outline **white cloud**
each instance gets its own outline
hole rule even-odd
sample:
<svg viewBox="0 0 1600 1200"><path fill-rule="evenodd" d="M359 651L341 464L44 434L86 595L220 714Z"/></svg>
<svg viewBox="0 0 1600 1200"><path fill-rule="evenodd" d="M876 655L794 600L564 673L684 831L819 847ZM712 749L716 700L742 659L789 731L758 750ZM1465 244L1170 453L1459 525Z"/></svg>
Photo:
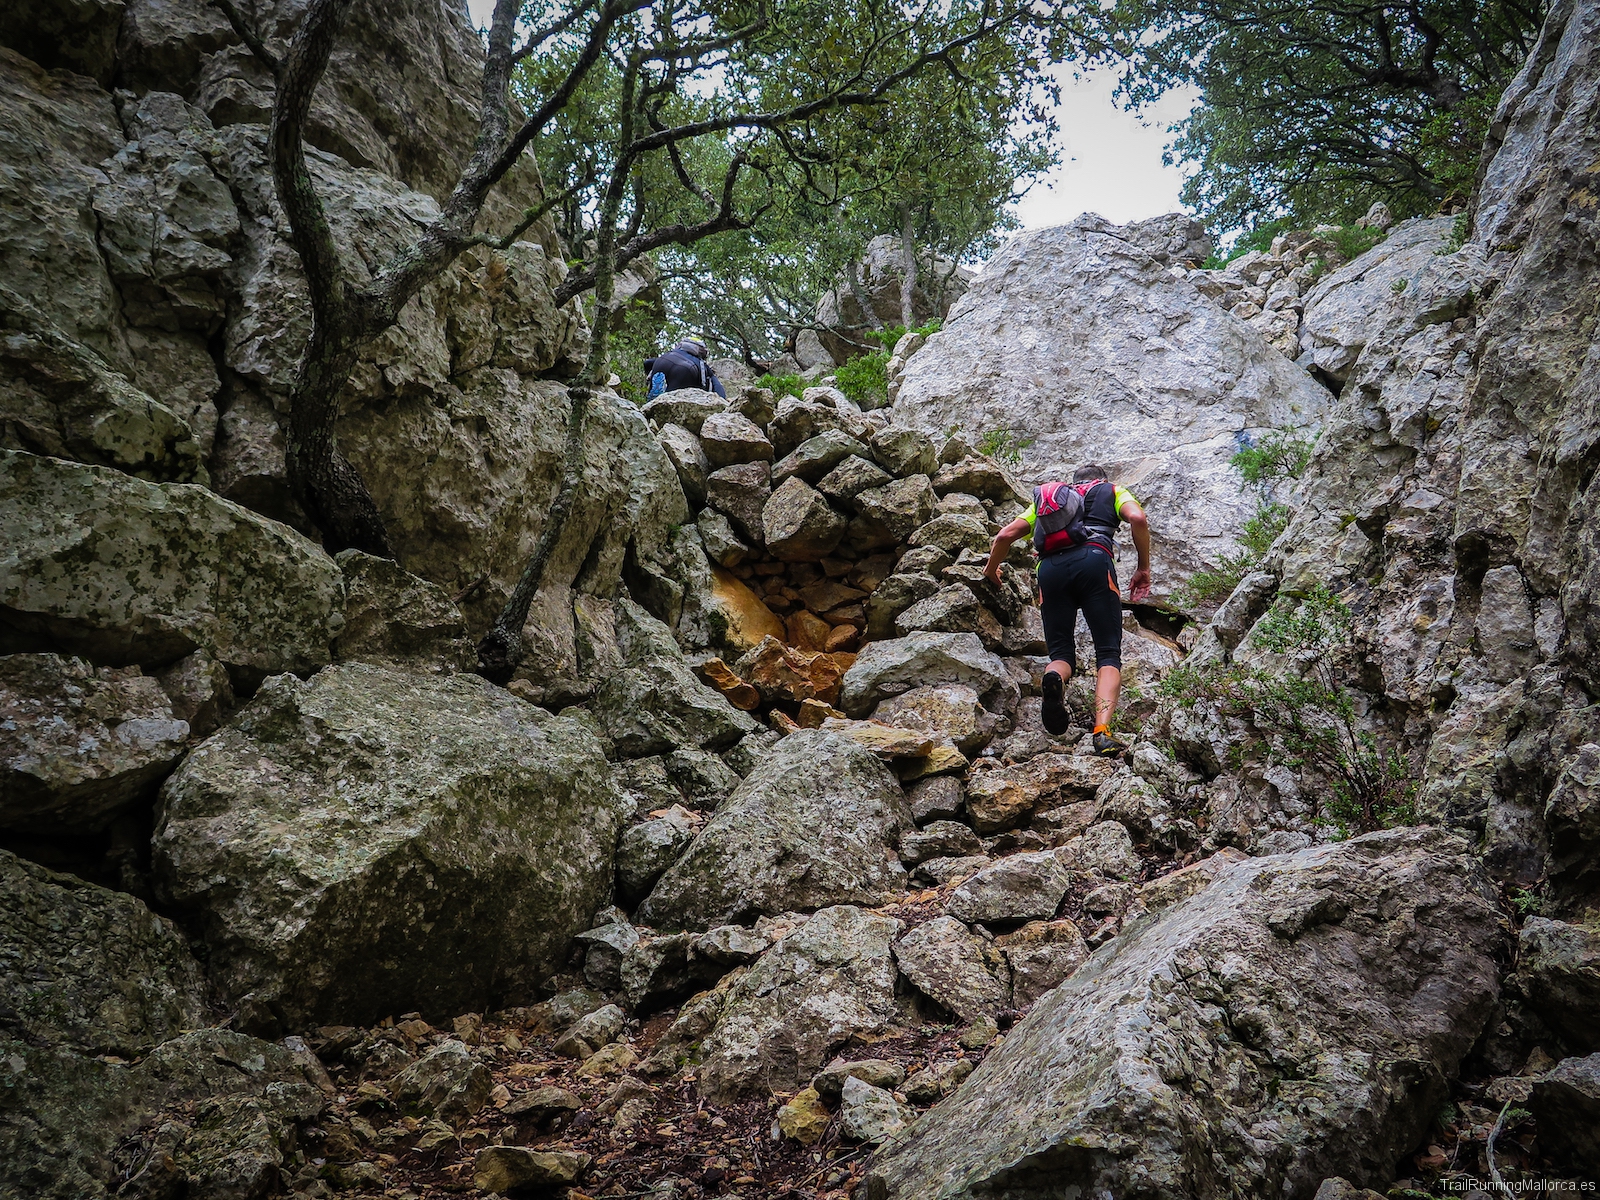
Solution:
<svg viewBox="0 0 1600 1200"><path fill-rule="evenodd" d="M1138 116L1122 110L1114 99L1115 77L1104 70L1075 81L1061 68L1062 98L1059 112L1061 164L1034 184L1015 210L1027 229L1063 224L1082 213L1091 211L1119 224L1180 210L1179 194L1184 181L1182 171L1162 164L1163 148L1171 136L1166 127L1187 115L1196 97L1191 90L1170 94Z"/></svg>

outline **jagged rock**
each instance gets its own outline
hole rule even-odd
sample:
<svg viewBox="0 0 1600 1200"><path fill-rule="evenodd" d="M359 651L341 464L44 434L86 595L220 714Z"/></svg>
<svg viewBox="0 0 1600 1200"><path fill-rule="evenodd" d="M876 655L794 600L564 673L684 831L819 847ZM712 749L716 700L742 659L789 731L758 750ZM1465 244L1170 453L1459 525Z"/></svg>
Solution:
<svg viewBox="0 0 1600 1200"><path fill-rule="evenodd" d="M985 647L992 651L1002 648L1003 632L997 620L982 604L967 585L958 583L943 588L931 596L917 602L895 617L895 629L902 636L917 632L968 632L977 634Z"/></svg>
<svg viewBox="0 0 1600 1200"><path fill-rule="evenodd" d="M678 477L685 496L691 504L698 506L706 503L708 492L708 480L712 467L699 437L680 425L668 422L655 435Z"/></svg>
<svg viewBox="0 0 1600 1200"><path fill-rule="evenodd" d="M974 517L961 514L943 514L935 517L913 532L908 540L912 547L934 547L955 558L964 550L986 555L992 539L985 523Z"/></svg>
<svg viewBox="0 0 1600 1200"><path fill-rule="evenodd" d="M137 667L98 669L81 659L49 654L0 655L0 827L29 833L98 833L133 801L149 798L160 779L175 765L189 744L190 724L174 715L171 700L156 678L142 675Z"/></svg>
<svg viewBox="0 0 1600 1200"><path fill-rule="evenodd" d="M931 477L938 469L937 451L931 438L920 430L891 426L876 433L872 438L871 447L873 459L892 475L899 478L917 475Z"/></svg>
<svg viewBox="0 0 1600 1200"><path fill-rule="evenodd" d="M684 795L692 807L714 808L739 784L741 777L718 754L690 748L679 748L666 757L665 765L668 776Z"/></svg>
<svg viewBox="0 0 1600 1200"><path fill-rule="evenodd" d="M664 428L667 424L674 424L699 437L704 423L711 415L726 412L728 402L714 393L698 389L681 389L665 393L647 402L641 410L647 420Z"/></svg>
<svg viewBox="0 0 1600 1200"><path fill-rule="evenodd" d="M843 414L830 405L808 402L786 395L779 400L775 415L767 428L768 435L780 460L785 460L805 442L831 431L848 436L850 431ZM857 442L855 448L845 452L864 454L866 449ZM845 456L841 454L835 463Z"/></svg>
<svg viewBox="0 0 1600 1200"><path fill-rule="evenodd" d="M772 480L775 486L797 476L808 484L816 484L852 458L861 459L867 454L867 447L840 429L829 429L803 441L772 468Z"/></svg>
<svg viewBox="0 0 1600 1200"><path fill-rule="evenodd" d="M1313 1200L1384 1200L1383 1195L1370 1189L1359 1188L1345 1180L1340 1178L1326 1179L1318 1188Z"/></svg>
<svg viewBox="0 0 1600 1200"><path fill-rule="evenodd" d="M640 757L688 746L716 751L728 748L758 727L753 719L733 707L722 695L700 683L681 657L660 656L624 668L603 682L595 695L593 712L622 755Z"/></svg>
<svg viewBox="0 0 1600 1200"><path fill-rule="evenodd" d="M547 1085L534 1088L515 1096L500 1112L508 1118L522 1116L537 1120L544 1120L559 1114L577 1112L582 1106L582 1100L573 1093L561 1087Z"/></svg>
<svg viewBox="0 0 1600 1200"><path fill-rule="evenodd" d="M839 1057L818 1073L811 1079L811 1086L826 1102L836 1105L840 1100L846 1080L853 1078L875 1087L891 1090L897 1089L906 1077L905 1069L892 1061L879 1059L845 1060Z"/></svg>
<svg viewBox="0 0 1600 1200"><path fill-rule="evenodd" d="M255 677L283 670L309 671L330 661L330 643L342 626L340 576L332 560L304 537L195 486L146 483L108 469L0 449L0 527L7 529L10 552L0 562L0 606L6 610L5 644L12 651L61 647L101 662L163 665L201 648L232 669Z"/></svg>
<svg viewBox="0 0 1600 1200"><path fill-rule="evenodd" d="M691 948L691 956L724 967L732 967L744 965L755 960L771 946L773 940L761 932L737 925L727 925L714 928L694 939Z"/></svg>
<svg viewBox="0 0 1600 1200"><path fill-rule="evenodd" d="M892 849L912 822L897 780L870 752L838 734L804 730L784 738L718 809L681 858L665 874L638 910L638 919L660 927L704 929L758 915L851 903L876 904L905 880Z"/></svg>
<svg viewBox="0 0 1600 1200"><path fill-rule="evenodd" d="M776 1121L779 1131L785 1136L807 1146L815 1144L823 1136L833 1116L821 1102L815 1088L807 1087L796 1094L780 1108Z"/></svg>
<svg viewBox="0 0 1600 1200"><path fill-rule="evenodd" d="M915 633L899 638L871 643L858 656L845 675L839 706L850 716L865 716L881 701L918 687L957 683L970 685L990 712L1007 712L1016 706L1017 688L997 656L985 651L979 638L973 633Z"/></svg>
<svg viewBox="0 0 1600 1200"><path fill-rule="evenodd" d="M335 557L344 580L344 624L333 647L337 661L364 661L422 670L451 672L475 669L476 652L458 608L440 586L406 572L393 560L374 557L357 550L345 550Z"/></svg>
<svg viewBox="0 0 1600 1200"><path fill-rule="evenodd" d="M977 836L965 825L952 820L932 820L919 830L909 831L901 836L899 851L901 860L909 867L933 858L969 856L982 853L982 845Z"/></svg>
<svg viewBox="0 0 1600 1200"><path fill-rule="evenodd" d="M628 829L619 842L616 863L618 889L623 903L634 903L646 895L663 872L674 863L695 835L695 819L687 810L675 805L665 815L645 821Z"/></svg>
<svg viewBox="0 0 1600 1200"><path fill-rule="evenodd" d="M859 721L827 715L820 726L821 729L847 737L886 761L898 759L921 759L932 753L936 744L933 738L921 733L872 721Z"/></svg>
<svg viewBox="0 0 1600 1200"><path fill-rule="evenodd" d="M841 1092L840 1121L841 1132L852 1140L875 1145L890 1140L905 1130L918 1117L914 1110L896 1100L889 1091L872 1086L851 1075L846 1079Z"/></svg>
<svg viewBox="0 0 1600 1200"><path fill-rule="evenodd" d="M403 1110L413 1115L433 1116L457 1128L463 1126L487 1103L491 1084L489 1071L460 1040L450 1039L441 1043L395 1077L390 1086L390 1093Z"/></svg>
<svg viewBox="0 0 1600 1200"><path fill-rule="evenodd" d="M209 948L212 976L234 999L246 996L291 1027L337 1019L369 1020L412 1009L439 1015L481 1010L524 998L564 957L572 935L584 928L610 886L612 859L623 802L598 741L576 721L543 713L473 675L423 676L365 664L328 667L309 681L275 676L230 725L195 749L164 787L153 849L160 894L191 913Z"/></svg>
<svg viewBox="0 0 1600 1200"><path fill-rule="evenodd" d="M750 545L763 545L762 514L771 492L768 463L753 462L721 468L707 477L706 494L708 503L728 517L736 533Z"/></svg>
<svg viewBox="0 0 1600 1200"><path fill-rule="evenodd" d="M772 462L774 448L757 425L741 414L734 412L719 412L707 417L700 430L700 441L709 464L714 468L754 461Z"/></svg>
<svg viewBox="0 0 1600 1200"><path fill-rule="evenodd" d="M604 1046L613 1042L621 1035L626 1023L626 1016L616 1004L604 1004L586 1013L575 1021L552 1046L554 1052L568 1058L586 1059Z"/></svg>
<svg viewBox="0 0 1600 1200"><path fill-rule="evenodd" d="M856 510L864 518L878 523L898 542L907 538L931 519L935 502L933 490L926 474L912 474L881 486L861 490L853 497Z"/></svg>
<svg viewBox="0 0 1600 1200"><path fill-rule="evenodd" d="M196 651L157 673L157 678L171 702L173 716L188 723L192 736L203 736L212 732L236 702L226 668L202 651Z"/></svg>
<svg viewBox="0 0 1600 1200"><path fill-rule="evenodd" d="M1300 332L1301 349L1310 353L1317 367L1342 383L1349 375L1369 336L1383 323L1395 319L1391 307L1397 300L1396 282L1401 294L1421 269L1435 266L1436 253L1450 238L1454 218L1438 217L1409 220L1393 228L1382 243L1318 282L1306 296ZM1461 313L1470 305L1470 283L1456 299Z"/></svg>
<svg viewBox="0 0 1600 1200"><path fill-rule="evenodd" d="M1031 492L989 456L971 455L952 461L945 458L933 481L934 490L942 499L955 494L965 494L1001 505L1017 505L1024 509L1031 501Z"/></svg>
<svg viewBox="0 0 1600 1200"><path fill-rule="evenodd" d="M1581 1058L1566 1058L1533 1082L1528 1106L1538 1124L1541 1152L1559 1164L1591 1172L1600 1171L1600 1053Z"/></svg>
<svg viewBox="0 0 1600 1200"><path fill-rule="evenodd" d="M688 992L695 975L695 964L691 962L691 948L696 939L693 934L680 933L661 936L644 936L625 953L621 966L622 991L630 1009L636 1012L650 1011Z"/></svg>
<svg viewBox="0 0 1600 1200"><path fill-rule="evenodd" d="M1139 908L1153 913L1185 900L1205 889L1224 871L1235 864L1251 857L1245 852L1233 847L1226 847L1215 854L1140 886L1137 892L1137 904Z"/></svg>
<svg viewBox="0 0 1600 1200"><path fill-rule="evenodd" d="M921 864L915 869L914 878L926 886L939 886L964 880L990 865L994 860L986 855L972 855L959 857L931 859Z"/></svg>
<svg viewBox="0 0 1600 1200"><path fill-rule="evenodd" d="M801 651L785 645L775 637L768 637L738 661L738 670L768 703L785 702L797 703L814 699L830 705L837 701L843 678L840 659L829 653Z"/></svg>
<svg viewBox="0 0 1600 1200"><path fill-rule="evenodd" d="M720 658L711 658L699 663L695 669L698 676L725 697L735 708L748 712L758 707L761 697L754 687L742 679Z"/></svg>
<svg viewBox="0 0 1600 1200"><path fill-rule="evenodd" d="M610 992L618 991L622 985L621 971L624 954L641 939L638 931L624 920L615 921L575 935L575 941L587 947L584 958L584 981L591 987ZM619 846L619 860L623 854Z"/></svg>
<svg viewBox="0 0 1600 1200"><path fill-rule="evenodd" d="M49 871L0 849L0 954L10 966L0 977L0 1008L5 1036L89 1053L139 1057L158 1043L206 1023L207 985L185 939L170 921L152 914L141 900Z"/></svg>
<svg viewBox="0 0 1600 1200"><path fill-rule="evenodd" d="M1008 656L1027 655L1041 655L1048 653L1041 613L1038 608L1029 605L1021 608L1015 622L1002 630L1001 651Z"/></svg>
<svg viewBox="0 0 1600 1200"><path fill-rule="evenodd" d="M750 548L738 538L726 516L713 509L707 508L701 511L697 519L697 525L702 545L709 560L713 563L724 568L731 568L738 565L750 553Z"/></svg>
<svg viewBox="0 0 1600 1200"><path fill-rule="evenodd" d="M938 917L917 926L895 945L895 957L902 974L920 991L966 1022L983 1015L992 1016L1011 1005L1011 991L1008 966L1002 955L952 917Z"/></svg>
<svg viewBox="0 0 1600 1200"><path fill-rule="evenodd" d="M1028 1007L1062 982L1089 957L1089 948L1076 923L1068 919L1032 922L1010 933L999 936L995 942L1010 968L1013 1004L1019 1008Z"/></svg>
<svg viewBox="0 0 1600 1200"><path fill-rule="evenodd" d="M908 790L908 800L914 819L919 826L928 824L935 821L953 819L961 812L963 805L963 788L959 779L949 776L939 776L919 781Z"/></svg>
<svg viewBox="0 0 1600 1200"><path fill-rule="evenodd" d="M502 1145L486 1147L478 1151L473 1164L473 1185L478 1191L496 1195L521 1189L562 1187L576 1182L592 1162L590 1155L568 1150L542 1151L527 1147Z"/></svg>
<svg viewBox="0 0 1600 1200"><path fill-rule="evenodd" d="M1330 395L1254 332L1245 328L1145 251L1146 235L1088 214L1067 225L1026 233L995 255L926 346L905 365L893 411L894 423L936 434L956 425L976 436L1003 413L1016 439L1025 443L1019 473L1030 478L1070 478L1071 469L1089 458L1105 462L1162 519L1153 570L1158 603L1195 571L1231 552L1255 501L1243 495L1228 462L1239 430L1255 437L1269 428L1310 427L1330 405ZM938 489L985 495L975 481L951 479Z"/></svg>
<svg viewBox="0 0 1600 1200"><path fill-rule="evenodd" d="M901 1090L908 1100L915 1104L933 1104L952 1092L970 1076L976 1065L969 1059L957 1059L936 1065L914 1074L906 1080Z"/></svg>
<svg viewBox="0 0 1600 1200"><path fill-rule="evenodd" d="M925 1117L874 1165L888 1196L940 1200L1003 1186L1011 1196L1043 1196L1071 1186L1124 1193L1132 1186L1195 1194L1217 1177L1252 1194L1307 1194L1327 1176L1388 1183L1397 1157L1415 1146L1446 1094L1445 1081L1475 1041L1497 1000L1495 896L1464 843L1433 830L1398 830L1240 865L1204 892L1125 934L1037 1004L957 1094ZM1272 1139L1246 1147L1221 1132L1265 1119L1282 1121ZM1225 1089L1193 1091L1196 1082L1238 1080ZM1286 1119L1278 1087L1292 1093L1293 1120ZM1284 1080L1286 1060L1308 1065Z"/></svg>
<svg viewBox="0 0 1600 1200"><path fill-rule="evenodd" d="M981 834L996 833L1016 826L1031 811L1094 798L1097 789L1117 771L1114 761L1083 756L1045 753L1015 764L1003 764L996 760L980 760L981 769L975 769L967 784L967 802L974 828Z"/></svg>
<svg viewBox="0 0 1600 1200"><path fill-rule="evenodd" d="M1173 817L1170 803L1142 778L1130 773L1114 775L1097 790L1095 797L1101 818L1106 821L1119 822L1128 830L1143 838L1160 837L1169 831Z"/></svg>
<svg viewBox="0 0 1600 1200"><path fill-rule="evenodd" d="M151 1187L201 1196L265 1195L276 1185L298 1125L319 1115L325 1106L326 1075L319 1066L308 1070L309 1055L230 1031L212 1029L186 1033L159 1044L134 1066L18 1041L6 1042L0 1073L15 1106L7 1123L7 1153L0 1157L0 1188L11 1194L75 1200L113 1196L125 1182L111 1156L120 1148L131 1152L125 1167L133 1188ZM192 1123L161 1119L179 1107L206 1115ZM144 1130L154 1134L149 1145L126 1140Z"/></svg>
<svg viewBox="0 0 1600 1200"><path fill-rule="evenodd" d="M1054 916L1072 881L1071 873L1063 866L1053 851L1013 854L983 868L959 885L951 894L946 907L952 916L967 924L1013 924L1034 919L1048 919Z"/></svg>
<svg viewBox="0 0 1600 1200"><path fill-rule="evenodd" d="M847 521L831 508L823 497L801 479L792 477L779 486L767 501L762 512L763 540L770 553L780 561L815 562L831 554L844 536Z"/></svg>
<svg viewBox="0 0 1600 1200"><path fill-rule="evenodd" d="M872 592L867 601L867 634L874 642L894 638L896 617L914 604L931 596L939 590L939 582L927 574L916 572L891 574Z"/></svg>
<svg viewBox="0 0 1600 1200"><path fill-rule="evenodd" d="M894 994L896 973L891 945L903 926L896 919L874 915L848 905L821 909L798 930L786 936L728 990L724 1012L703 1043L704 1056L699 1073L700 1093L716 1104L753 1094L799 1090L837 1048L853 1037L877 1034L897 1018Z"/></svg>
<svg viewBox="0 0 1600 1200"><path fill-rule="evenodd" d="M1600 1049L1600 948L1600 933L1586 926L1531 916L1521 929L1518 953L1518 969L1530 1006L1578 1052L1589 1053Z"/></svg>
<svg viewBox="0 0 1600 1200"><path fill-rule="evenodd" d="M721 568L713 567L710 571L710 589L703 599L703 606L710 619L708 625L712 643L734 654L741 653L761 643L766 637L783 635L785 625L760 598L736 576Z"/></svg>
<svg viewBox="0 0 1600 1200"><path fill-rule="evenodd" d="M798 589L801 600L813 611L826 613L843 605L850 604L865 598L867 593L839 582L833 579L825 579Z"/></svg>
<svg viewBox="0 0 1600 1200"><path fill-rule="evenodd" d="M818 490L833 503L843 508L854 509L853 501L859 494L870 489L881 488L891 482L891 477L872 462L856 454L852 454L826 473L816 485Z"/></svg>
<svg viewBox="0 0 1600 1200"><path fill-rule="evenodd" d="M730 404L730 411L738 411L759 427L765 427L772 420L776 410L776 398L770 389L751 386L737 388Z"/></svg>
<svg viewBox="0 0 1600 1200"><path fill-rule="evenodd" d="M1136 852L1127 828L1115 820L1105 820L1093 825L1081 836L1070 841L1056 852L1059 861L1070 870L1084 872L1105 878L1124 879L1137 877L1143 870L1143 863Z"/></svg>

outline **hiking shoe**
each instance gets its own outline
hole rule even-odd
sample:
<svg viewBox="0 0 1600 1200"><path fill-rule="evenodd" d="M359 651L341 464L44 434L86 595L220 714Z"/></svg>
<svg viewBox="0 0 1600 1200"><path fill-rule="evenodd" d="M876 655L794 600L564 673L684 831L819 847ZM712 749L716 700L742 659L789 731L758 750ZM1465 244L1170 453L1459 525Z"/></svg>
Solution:
<svg viewBox="0 0 1600 1200"><path fill-rule="evenodd" d="M1064 734L1072 724L1065 700L1065 681L1059 673L1047 669L1042 680L1042 694L1041 717L1044 728L1052 735Z"/></svg>
<svg viewBox="0 0 1600 1200"><path fill-rule="evenodd" d="M1110 758L1118 757L1128 750L1128 745L1109 733L1097 732L1093 734L1093 751L1096 756Z"/></svg>

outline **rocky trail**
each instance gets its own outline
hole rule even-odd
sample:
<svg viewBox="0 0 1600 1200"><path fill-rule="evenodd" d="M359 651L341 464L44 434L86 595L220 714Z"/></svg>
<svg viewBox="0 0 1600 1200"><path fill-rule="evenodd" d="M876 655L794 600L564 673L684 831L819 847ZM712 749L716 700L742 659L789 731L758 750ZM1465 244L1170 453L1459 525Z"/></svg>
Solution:
<svg viewBox="0 0 1600 1200"><path fill-rule="evenodd" d="M1468 210L1293 232L1213 270L1203 228L1180 214L1120 227L1093 216L1013 238L979 273L949 272L939 332L895 346L886 405L865 411L833 385L839 336L798 338L791 393L724 361L729 396L593 397L577 501L522 634L527 655L504 688L476 674L473 647L503 605L559 491L570 380L590 343L583 305L555 302L565 254L548 221L509 248L465 253L361 357L342 402L338 444L371 487L398 557L328 553L287 489L281 420L309 314L265 160L269 87L220 14L197 0L24 1L0 11L0 1197L182 1200L480 1195L641 1198L1365 1200L1492 1190L1580 1192L1600 1178L1600 543L1597 538L1600 4L1563 0L1500 108ZM455 3L360 4L319 97L310 166L345 244L375 265L437 211L472 112L482 45ZM1101 460L1152 515L1156 595L1124 612L1123 758L1092 755L1084 679L1069 688L1079 724L1054 737L1039 722L1044 640L1025 546L991 585L981 571L992 538L1043 480ZM879 240L850 296L836 288L819 314L901 309L893 243ZM1234 457L1286 437L1305 447L1303 470L1247 488ZM523 212L539 195L531 162L496 191L490 218ZM1269 545L1242 548L1263 512L1279 523ZM300 9L267 3L280 41Z"/></svg>

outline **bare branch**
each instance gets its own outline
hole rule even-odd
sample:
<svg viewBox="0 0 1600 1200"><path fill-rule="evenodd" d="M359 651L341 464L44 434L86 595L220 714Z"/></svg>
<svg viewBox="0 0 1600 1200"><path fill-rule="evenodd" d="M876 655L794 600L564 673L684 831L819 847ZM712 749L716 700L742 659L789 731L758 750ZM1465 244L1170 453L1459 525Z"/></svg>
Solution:
<svg viewBox="0 0 1600 1200"><path fill-rule="evenodd" d="M208 0L209 4L221 11L238 37L261 63L268 68L275 80L279 77L282 69L280 61L245 19L232 0Z"/></svg>

